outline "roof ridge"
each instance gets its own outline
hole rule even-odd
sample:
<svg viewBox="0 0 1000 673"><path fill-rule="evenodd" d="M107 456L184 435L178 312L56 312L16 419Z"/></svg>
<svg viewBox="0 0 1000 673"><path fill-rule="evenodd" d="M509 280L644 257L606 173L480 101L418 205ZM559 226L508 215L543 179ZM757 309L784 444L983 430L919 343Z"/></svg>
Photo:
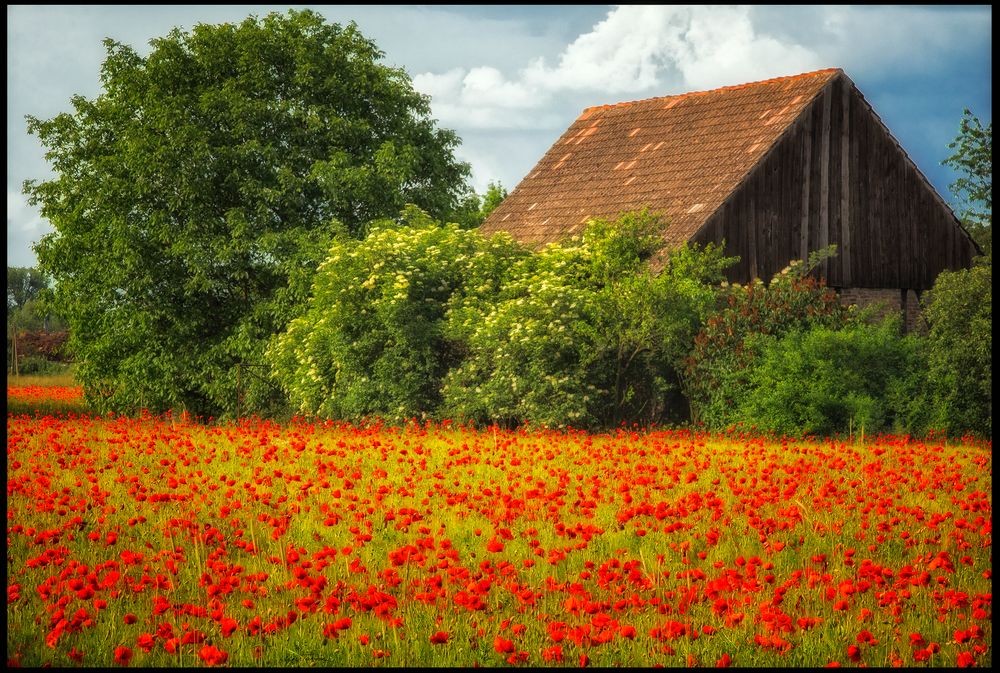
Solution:
<svg viewBox="0 0 1000 673"><path fill-rule="evenodd" d="M741 89L766 84L772 84L785 81L816 76L829 73L843 73L842 68L827 68L794 75L777 77L758 81L720 87L709 90L695 91L623 102L586 107L581 114L586 114L599 109L606 109L627 106L651 101L672 99L698 95L702 95L724 91Z"/></svg>

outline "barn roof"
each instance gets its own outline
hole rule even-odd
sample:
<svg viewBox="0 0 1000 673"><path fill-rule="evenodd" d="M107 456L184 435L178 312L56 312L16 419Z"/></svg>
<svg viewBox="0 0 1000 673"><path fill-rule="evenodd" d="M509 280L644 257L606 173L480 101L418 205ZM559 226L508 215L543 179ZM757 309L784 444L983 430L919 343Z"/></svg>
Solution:
<svg viewBox="0 0 1000 673"><path fill-rule="evenodd" d="M668 216L667 242L674 245L690 239L742 181L804 109L841 70L827 69L808 73L711 90L587 108L483 224L482 232L509 231L516 239L531 244L546 244L582 231L586 221L594 217L615 218L619 213L647 206Z"/></svg>

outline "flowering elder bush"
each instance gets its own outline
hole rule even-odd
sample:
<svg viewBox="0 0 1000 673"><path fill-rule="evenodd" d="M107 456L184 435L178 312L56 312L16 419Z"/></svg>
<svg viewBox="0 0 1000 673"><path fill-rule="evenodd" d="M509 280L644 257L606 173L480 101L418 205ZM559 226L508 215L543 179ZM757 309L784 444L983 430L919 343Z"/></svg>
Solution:
<svg viewBox="0 0 1000 673"><path fill-rule="evenodd" d="M384 220L371 224L367 237L360 241L345 236L336 242L317 272L306 312L291 322L287 330L272 341L268 354L276 377L300 412L342 419L358 419L373 415L399 420L436 411L440 401L440 380L461 356L443 337L442 326L448 305L469 293L492 294L512 261L526 253L505 233L487 240L476 231L464 230L455 224L442 225L415 207L408 207L398 221Z"/></svg>
<svg viewBox="0 0 1000 673"><path fill-rule="evenodd" d="M204 665L459 666L490 665L987 666L992 665L991 582L992 448L990 442L916 442L884 435L865 445L831 441L771 441L741 434L711 435L682 431L587 433L492 429L482 433L444 423L395 427L259 422L205 426L164 418L9 418L7 429L7 648L9 665L165 666Z"/></svg>
<svg viewBox="0 0 1000 673"><path fill-rule="evenodd" d="M522 421L557 426L605 427L623 422L655 423L669 414L685 415L663 404L680 388L678 372L701 321L714 305L724 268L735 260L723 257L721 249L711 245L702 249L685 246L666 252L664 234L667 224L654 214L645 211L622 214L616 221L590 220L583 234L523 258L511 269L510 280L496 296L450 309L447 332L468 355L443 381L444 412L447 416L478 421L502 420L514 425ZM653 272L648 261L658 255L661 268Z"/></svg>
<svg viewBox="0 0 1000 673"><path fill-rule="evenodd" d="M590 262L582 245L553 246L523 262L499 296L474 304L468 302L449 313L447 327L453 340L463 344L468 355L443 379L442 388L446 414L482 422L495 419L516 425L522 418L547 425L596 423L596 410L613 404L598 324L602 307L595 290L577 283L582 266Z"/></svg>
<svg viewBox="0 0 1000 673"><path fill-rule="evenodd" d="M660 273L652 273L646 262L664 247L662 220L647 212L625 214L616 221L592 220L581 237L531 253L504 234L485 239L479 233L436 222L416 208L408 208L397 221L375 222L365 240L339 239L317 273L307 310L273 341L268 354L277 378L300 411L324 417L355 420L375 416L397 421L416 416L480 421L503 420L513 425L523 421L553 425L612 425L622 421L660 421L667 392L678 387L676 372L704 315L714 303L723 268L730 262L717 248L671 250Z"/></svg>

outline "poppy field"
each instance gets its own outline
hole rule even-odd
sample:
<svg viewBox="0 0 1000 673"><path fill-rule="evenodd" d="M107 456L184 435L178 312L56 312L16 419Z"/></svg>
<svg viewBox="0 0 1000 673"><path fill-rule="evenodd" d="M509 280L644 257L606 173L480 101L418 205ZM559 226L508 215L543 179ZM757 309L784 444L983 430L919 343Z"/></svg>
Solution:
<svg viewBox="0 0 1000 673"><path fill-rule="evenodd" d="M31 383L22 385L8 385L7 392L7 400L8 412L33 414L63 414L85 410L83 395L80 387L72 385L40 385Z"/></svg>
<svg viewBox="0 0 1000 673"><path fill-rule="evenodd" d="M619 431L597 435L571 431L472 429L446 422L366 427L300 420L202 424L171 417L94 417L84 414L7 416L7 665L38 666L655 666L991 666L992 443L879 437L862 440L773 440L733 432L719 436L681 430Z"/></svg>

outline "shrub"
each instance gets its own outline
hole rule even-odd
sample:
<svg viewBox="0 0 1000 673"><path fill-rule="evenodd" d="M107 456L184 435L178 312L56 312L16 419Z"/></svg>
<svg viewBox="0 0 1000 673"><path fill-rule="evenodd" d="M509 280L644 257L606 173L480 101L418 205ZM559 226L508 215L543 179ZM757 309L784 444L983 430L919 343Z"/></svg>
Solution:
<svg viewBox="0 0 1000 673"><path fill-rule="evenodd" d="M737 417L745 425L788 435L845 433L859 430L870 434L893 430L907 430L906 425L913 422L911 411L904 406L913 393L912 373L922 368L917 338L900 336L899 321L896 317L879 325L857 324L840 329L815 326L805 330L789 332L782 337L755 335L749 340L758 356L748 371L749 393L738 402Z"/></svg>
<svg viewBox="0 0 1000 673"><path fill-rule="evenodd" d="M457 224L442 225L414 206L406 208L398 220L382 220L372 223L364 241L343 236L338 239L318 269L305 313L291 322L286 332L272 340L268 353L276 378L300 411L332 418L357 420L371 415L396 420L435 413L440 401L440 379L463 355L443 338L442 325L447 307L455 295L495 293L506 268L525 254L507 234L484 239L478 231L461 229Z"/></svg>
<svg viewBox="0 0 1000 673"><path fill-rule="evenodd" d="M649 212L627 214L615 221L594 220L580 237L531 253L504 234L488 239L454 224L442 225L412 207L397 221L374 222L363 242L341 236L319 268L305 312L271 343L268 354L277 380L302 412L353 420L375 415L392 421L423 415L474 421L598 427L624 421L654 422L667 415L669 395L679 389L678 366L686 355L702 318L715 304L718 285L728 261L715 246L700 250L684 247L662 256L663 271L654 274L647 263L664 247L663 223Z"/></svg>
<svg viewBox="0 0 1000 673"><path fill-rule="evenodd" d="M984 436L991 436L992 386L992 361L991 256L978 258L972 269L941 273L925 301L924 314L929 324L927 340L928 379L929 393L934 413L931 421L934 427L953 435L971 432Z"/></svg>
<svg viewBox="0 0 1000 673"><path fill-rule="evenodd" d="M70 366L65 363L51 360L39 354L33 354L19 358L18 363L18 373L21 375L47 375L58 374L66 372Z"/></svg>
<svg viewBox="0 0 1000 673"><path fill-rule="evenodd" d="M701 250L685 247L664 254L663 221L646 211L626 214L614 221L593 220L581 236L548 247L519 261L511 272L511 280L493 301L470 302L452 307L448 319L448 334L469 356L444 379L444 413L472 421L502 420L512 424L525 421L553 426L601 427L623 422L657 422L671 413L666 401L679 384L677 368L688 351L702 318L715 303L716 288L729 261L713 245ZM653 273L647 262L656 255L663 255L663 272Z"/></svg>
<svg viewBox="0 0 1000 673"><path fill-rule="evenodd" d="M706 319L695 339L684 369L693 418L712 427L721 427L738 421L737 407L753 390L750 373L765 341L755 338L761 335L779 338L790 332L807 330L814 327L840 328L848 324L852 315L850 309L842 305L834 291L826 287L824 281L808 275L822 260L833 254L832 247L813 254L807 263L796 260L766 285L758 279L746 286L734 285L728 288L721 307Z"/></svg>

